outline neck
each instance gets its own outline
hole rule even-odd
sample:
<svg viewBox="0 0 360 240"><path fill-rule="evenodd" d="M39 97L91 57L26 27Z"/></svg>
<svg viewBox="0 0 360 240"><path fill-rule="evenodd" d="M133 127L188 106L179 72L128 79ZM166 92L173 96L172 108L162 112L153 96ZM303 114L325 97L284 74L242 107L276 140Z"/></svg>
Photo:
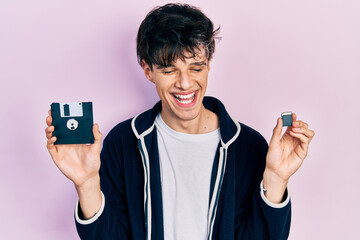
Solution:
<svg viewBox="0 0 360 240"><path fill-rule="evenodd" d="M164 116L163 112L161 112L161 116L163 120L169 127L178 132L186 133L191 134L201 134L211 132L219 128L219 120L217 115L209 110L202 106L202 108L198 116L197 115L194 119L186 120L177 118L177 119L165 116Z"/></svg>

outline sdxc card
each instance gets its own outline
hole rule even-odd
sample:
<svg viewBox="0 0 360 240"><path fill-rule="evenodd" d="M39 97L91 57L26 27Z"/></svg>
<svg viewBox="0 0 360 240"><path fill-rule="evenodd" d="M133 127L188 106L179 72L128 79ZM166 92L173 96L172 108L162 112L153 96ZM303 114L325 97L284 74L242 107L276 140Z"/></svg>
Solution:
<svg viewBox="0 0 360 240"><path fill-rule="evenodd" d="M281 115L281 117L283 121L283 126L292 126L292 112L283 112Z"/></svg>
<svg viewBox="0 0 360 240"><path fill-rule="evenodd" d="M55 144L85 144L94 143L94 138L92 129L93 125L93 119L92 102L72 102L68 103L52 103L51 106L52 125L54 126L54 131L52 135L57 137Z"/></svg>

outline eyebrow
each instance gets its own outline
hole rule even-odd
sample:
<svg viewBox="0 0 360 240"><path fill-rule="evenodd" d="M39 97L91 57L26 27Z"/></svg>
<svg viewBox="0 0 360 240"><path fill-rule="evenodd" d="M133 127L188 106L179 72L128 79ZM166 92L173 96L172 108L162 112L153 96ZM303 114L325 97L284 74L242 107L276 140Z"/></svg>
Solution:
<svg viewBox="0 0 360 240"><path fill-rule="evenodd" d="M157 69L163 69L171 67L175 67L175 65L171 64L167 65L159 65L158 64Z"/></svg>
<svg viewBox="0 0 360 240"><path fill-rule="evenodd" d="M191 66L206 66L207 64L207 62L206 61L203 61L199 62L195 62L188 64ZM167 65L161 65L157 66L157 69L163 69L173 67L175 67L175 65L171 64Z"/></svg>
<svg viewBox="0 0 360 240"><path fill-rule="evenodd" d="M203 61L199 62L194 62L189 65L201 66L205 66L204 65L206 66L207 65L206 61Z"/></svg>

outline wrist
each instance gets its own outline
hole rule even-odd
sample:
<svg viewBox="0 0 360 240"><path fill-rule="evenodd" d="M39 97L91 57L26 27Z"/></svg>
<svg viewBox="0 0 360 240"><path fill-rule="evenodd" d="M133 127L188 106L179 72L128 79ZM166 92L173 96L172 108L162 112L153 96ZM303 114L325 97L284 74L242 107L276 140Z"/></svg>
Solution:
<svg viewBox="0 0 360 240"><path fill-rule="evenodd" d="M84 182L81 186L75 186L79 199L79 201L83 215L85 219L89 219L90 218L100 209L102 201L102 198L100 184L100 179L99 174L98 174Z"/></svg>
<svg viewBox="0 0 360 240"><path fill-rule="evenodd" d="M263 186L266 191L265 190L265 195L268 200L274 203L281 203L282 200L286 189L287 188L288 180L285 180L280 177L275 173L269 169L265 169L263 176Z"/></svg>
<svg viewBox="0 0 360 240"><path fill-rule="evenodd" d="M74 184L75 187L77 192L81 194L83 193L84 194L88 192L96 191L96 190L100 189L100 177L98 173L97 174L89 178L85 181L80 184Z"/></svg>

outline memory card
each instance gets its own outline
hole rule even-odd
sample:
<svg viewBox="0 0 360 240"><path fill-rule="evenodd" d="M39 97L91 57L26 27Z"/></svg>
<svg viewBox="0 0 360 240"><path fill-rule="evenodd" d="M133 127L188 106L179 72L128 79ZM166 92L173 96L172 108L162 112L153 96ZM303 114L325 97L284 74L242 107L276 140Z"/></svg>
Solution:
<svg viewBox="0 0 360 240"><path fill-rule="evenodd" d="M292 112L283 112L281 115L281 117L283 122L283 126L292 126Z"/></svg>

